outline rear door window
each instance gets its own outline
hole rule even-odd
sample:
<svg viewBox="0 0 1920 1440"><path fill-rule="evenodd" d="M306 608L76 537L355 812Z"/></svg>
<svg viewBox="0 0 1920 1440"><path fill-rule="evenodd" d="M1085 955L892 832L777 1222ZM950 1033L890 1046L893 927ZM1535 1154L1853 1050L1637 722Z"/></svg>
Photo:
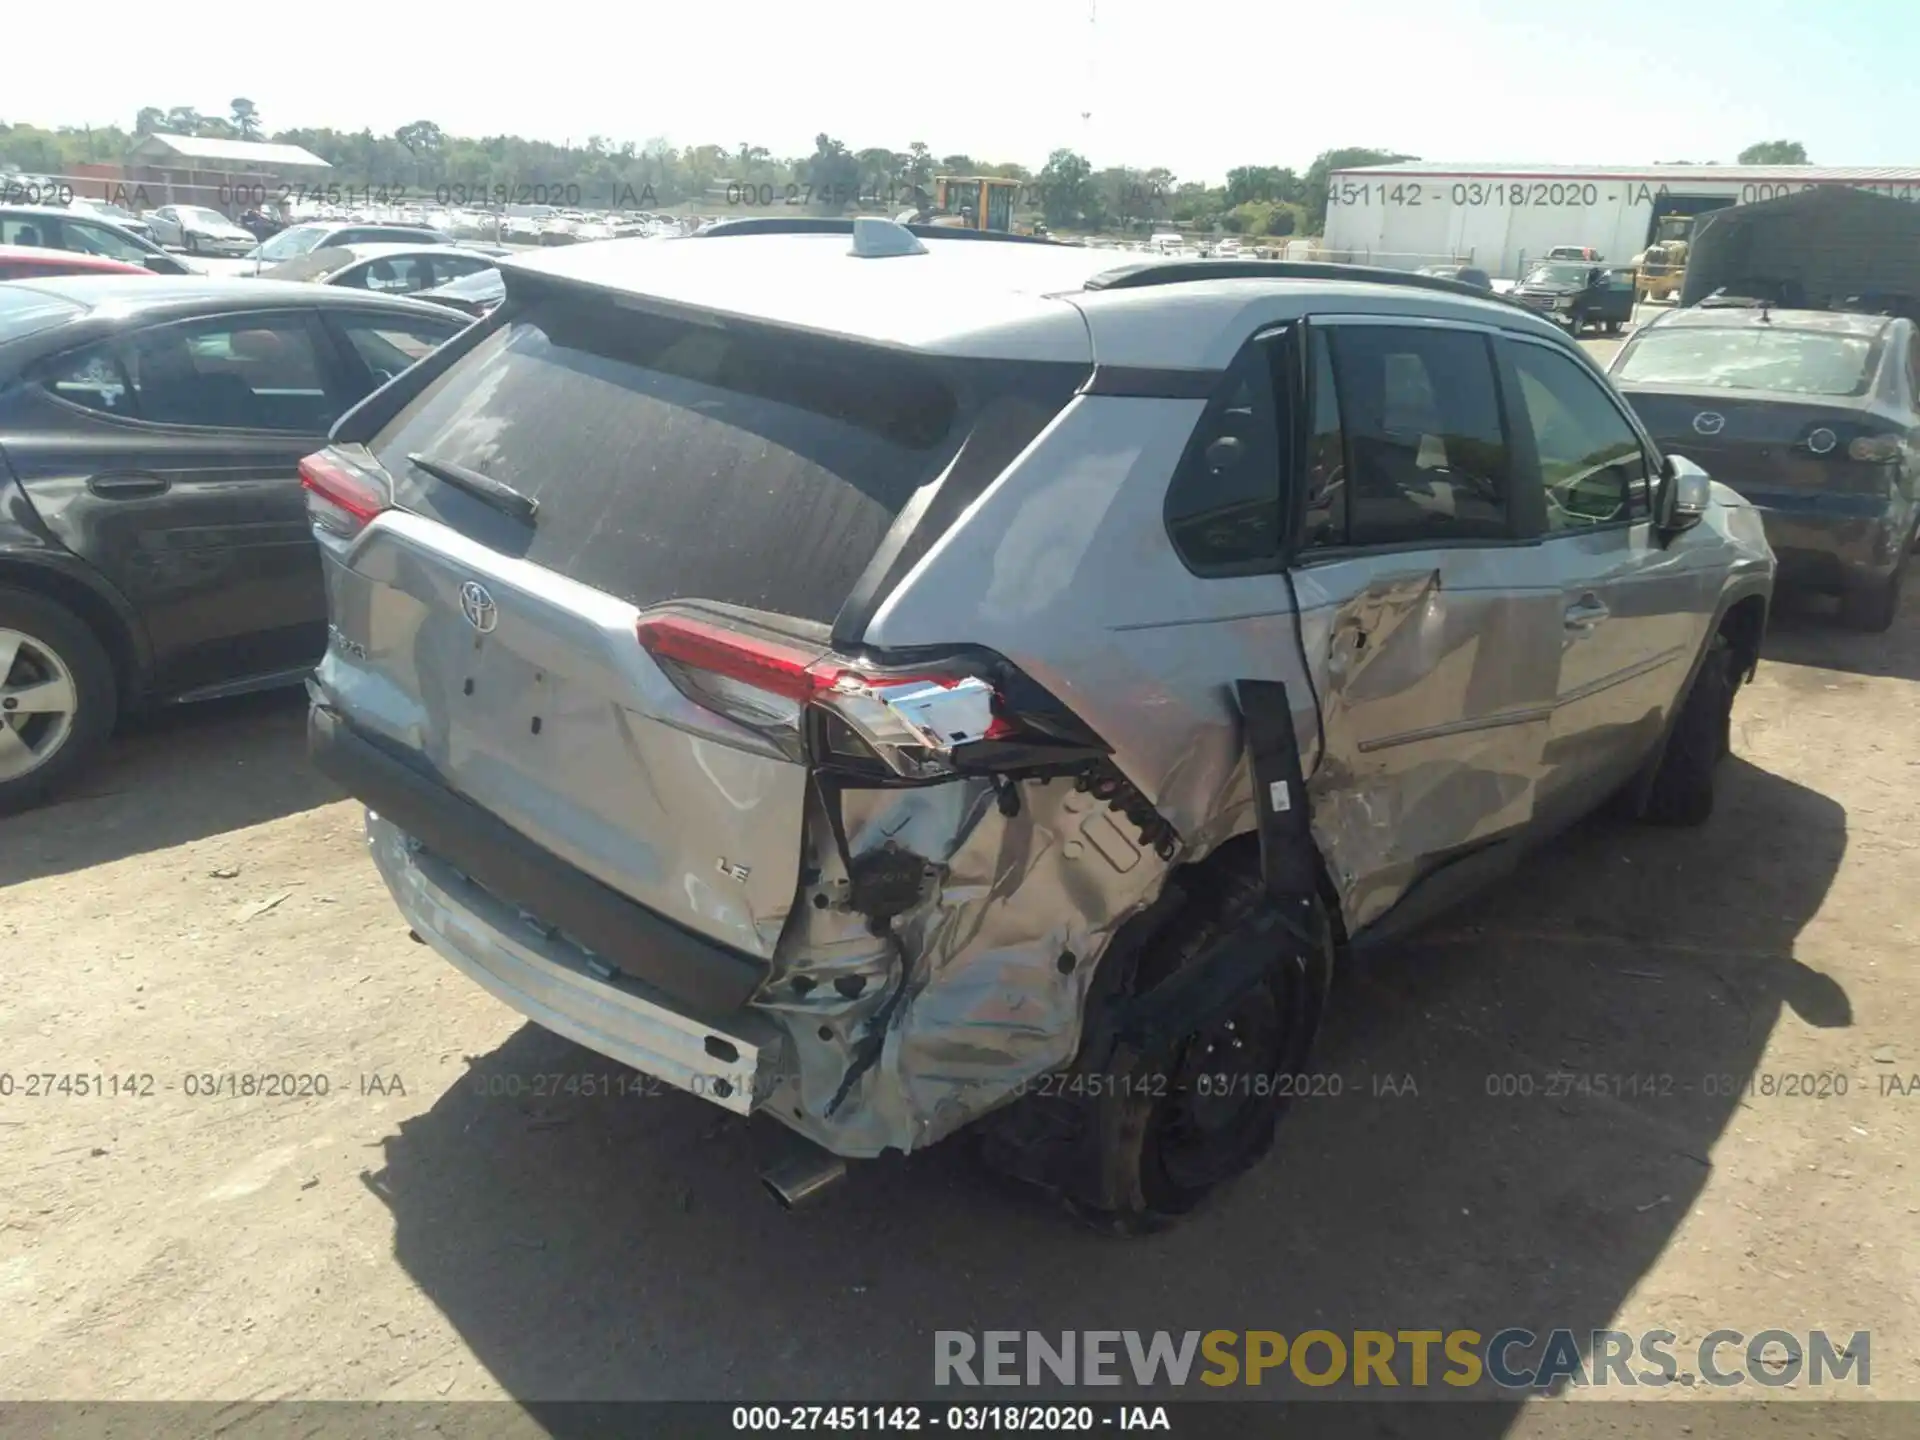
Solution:
<svg viewBox="0 0 1920 1440"><path fill-rule="evenodd" d="M324 433L341 408L327 390L313 328L303 314L247 314L149 327L126 338L125 351L139 417L155 423L309 433Z"/></svg>
<svg viewBox="0 0 1920 1440"><path fill-rule="evenodd" d="M65 249L105 257L135 265L143 264L151 252L101 225L68 219L61 222Z"/></svg>
<svg viewBox="0 0 1920 1440"><path fill-rule="evenodd" d="M429 385L371 442L403 505L638 606L694 596L826 623L836 615L910 497L940 474L958 444L958 401L941 371L918 357L828 339L687 323L622 308L609 299L542 297ZM475 470L541 502L531 535L462 491L435 481L407 461L411 453Z"/></svg>
<svg viewBox="0 0 1920 1440"><path fill-rule="evenodd" d="M1508 537L1511 532L1508 510L1509 462L1492 356L1487 339L1477 332L1433 326L1338 324L1330 327L1331 354L1346 445L1348 543L1365 546Z"/></svg>
<svg viewBox="0 0 1920 1440"><path fill-rule="evenodd" d="M52 218L36 215L0 214L0 244L56 249L60 247Z"/></svg>

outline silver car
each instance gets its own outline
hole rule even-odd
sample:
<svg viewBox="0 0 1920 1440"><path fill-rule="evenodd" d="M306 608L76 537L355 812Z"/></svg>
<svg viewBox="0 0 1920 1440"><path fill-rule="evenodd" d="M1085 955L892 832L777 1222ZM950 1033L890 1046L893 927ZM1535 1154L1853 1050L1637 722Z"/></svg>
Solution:
<svg viewBox="0 0 1920 1440"><path fill-rule="evenodd" d="M857 1158L918 1149L975 1126L991 1158L1124 1232L1156 1228L1259 1159L1305 1069L1333 966L1505 872L1526 846L1607 801L1668 823L1706 819L1736 687L1756 666L1775 570L1758 515L1690 462L1665 460L1595 366L1551 322L1456 282L1327 265L1157 260L867 221L743 222L678 241L590 244L503 265L506 304L347 416L302 470L330 593L332 643L314 681L310 742L318 766L367 803L370 851L414 934L512 1007L565 1037L741 1114L767 1114L809 1141L768 1183L792 1200Z"/></svg>

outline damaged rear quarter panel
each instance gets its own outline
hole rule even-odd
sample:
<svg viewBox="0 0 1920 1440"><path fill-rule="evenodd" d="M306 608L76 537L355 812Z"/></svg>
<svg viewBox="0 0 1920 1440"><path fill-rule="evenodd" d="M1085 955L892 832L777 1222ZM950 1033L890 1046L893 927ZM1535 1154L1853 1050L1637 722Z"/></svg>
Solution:
<svg viewBox="0 0 1920 1440"><path fill-rule="evenodd" d="M756 1004L787 1029L794 1059L791 1077L769 1101L779 1119L838 1153L856 1156L922 1148L1017 1095L1023 1083L1066 1065L1078 1048L1083 1007L1098 956L1122 921L1158 892L1169 867L1103 802L1065 778L1021 782L1018 813L1004 814L991 781L973 778L911 789L846 791L840 801L853 861L889 848L922 861L927 879L919 903L892 922L898 947L847 905L848 877L822 812L809 817L815 882L806 887L776 954L775 971ZM848 1072L869 1063L841 1098ZM877 1056L862 1056L875 1036L881 1037Z"/></svg>
<svg viewBox="0 0 1920 1440"><path fill-rule="evenodd" d="M1003 816L988 781L973 778L915 790L845 792L848 847L855 857L890 840L924 859L933 873L919 907L895 920L905 967L858 915L836 908L835 888L845 877L822 816L809 817L808 836L820 884L796 906L760 1006L781 1016L794 1042L796 1076L772 1101L785 1122L846 1155L922 1147L1017 1094L1021 1084L1070 1062L1079 1044L1082 1006L1098 960L1121 923L1157 898L1169 870L1124 819L1065 779L1020 781L1020 813ZM1308 770L1318 733L1282 575L1200 580L1176 559L1163 529L1164 488L1202 407L1199 401L1080 396L926 556L875 616L865 639L883 649L974 644L996 650L1049 690L1112 746L1114 762L1183 837L1178 861L1194 859L1254 824L1232 682L1245 677L1286 682ZM862 1034L886 1013L884 1051L831 1118L825 1114ZM857 996L842 995L833 980L866 977ZM794 994L798 974L813 981L804 999Z"/></svg>

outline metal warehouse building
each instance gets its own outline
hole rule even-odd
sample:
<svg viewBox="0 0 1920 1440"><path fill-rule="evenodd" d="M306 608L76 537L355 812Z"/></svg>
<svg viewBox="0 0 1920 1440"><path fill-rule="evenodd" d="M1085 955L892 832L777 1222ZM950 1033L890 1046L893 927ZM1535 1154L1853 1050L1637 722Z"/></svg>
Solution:
<svg viewBox="0 0 1920 1440"><path fill-rule="evenodd" d="M1516 278L1523 266L1558 245L1594 247L1611 264L1625 264L1647 246L1660 216L1701 214L1714 209L1772 199L1823 186L1848 186L1920 204L1920 168L1842 168L1807 166L1720 166L1683 164L1636 166L1515 166L1410 162L1333 172L1323 246L1334 258L1401 268L1452 261L1479 266L1497 277Z"/></svg>

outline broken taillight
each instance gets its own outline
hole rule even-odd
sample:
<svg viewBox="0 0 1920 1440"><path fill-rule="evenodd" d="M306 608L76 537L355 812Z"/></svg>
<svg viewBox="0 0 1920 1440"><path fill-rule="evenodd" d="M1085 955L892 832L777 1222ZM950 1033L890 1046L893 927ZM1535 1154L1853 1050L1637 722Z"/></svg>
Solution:
<svg viewBox="0 0 1920 1440"><path fill-rule="evenodd" d="M307 456L299 462L298 473L307 498L309 518L316 527L339 538L353 538L380 513L391 508L391 497L384 480L352 465L331 448Z"/></svg>
<svg viewBox="0 0 1920 1440"><path fill-rule="evenodd" d="M864 668L821 647L677 614L654 614L639 620L638 640L680 692L695 703L764 736L797 761L809 760L809 730L833 759L858 764L877 762L898 777L921 780L951 773L950 754L955 747L982 740L1011 738L1019 728L995 712L998 696L989 680L935 664L898 672Z"/></svg>

